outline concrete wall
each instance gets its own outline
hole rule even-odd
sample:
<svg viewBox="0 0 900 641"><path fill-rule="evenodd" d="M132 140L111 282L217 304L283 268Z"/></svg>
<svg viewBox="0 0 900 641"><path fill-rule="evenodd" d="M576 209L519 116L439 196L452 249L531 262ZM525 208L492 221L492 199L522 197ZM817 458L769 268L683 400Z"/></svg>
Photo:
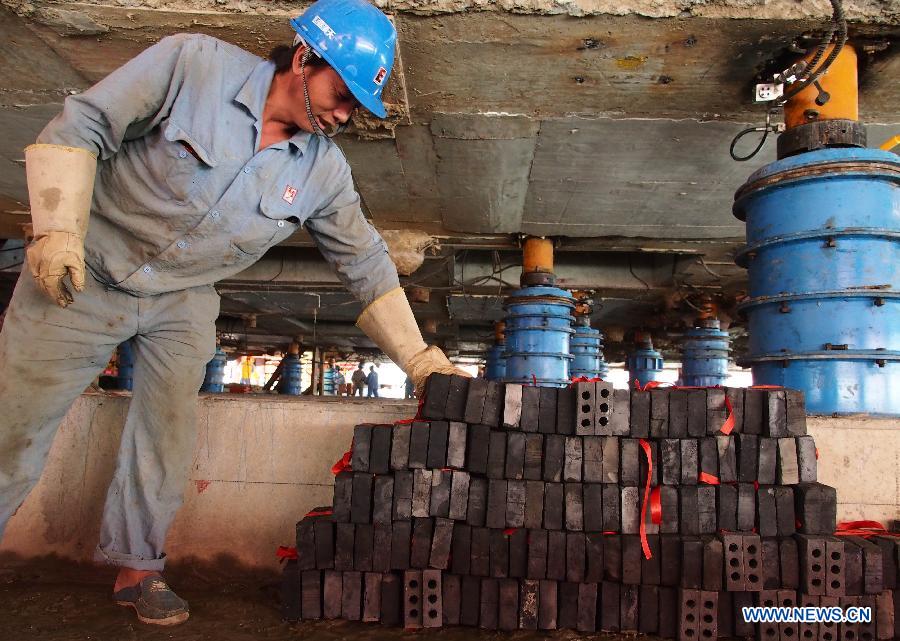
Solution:
<svg viewBox="0 0 900 641"><path fill-rule="evenodd" d="M276 568L275 548L293 544L294 523L313 506L330 504L332 492L331 466L350 445L353 425L363 422L390 422L413 415L414 402L265 397L204 396L200 402L198 439L185 503L170 532L167 550L171 562L195 561L270 569ZM10 523L0 550L28 557L52 553L74 560L90 560L98 536L100 516L106 487L112 474L119 436L127 408L127 398L105 395L85 395L74 405L63 424L52 449L44 477ZM893 419L809 417L809 428L819 445L819 481L838 487L839 519L872 519L889 522L900 518L900 421Z"/></svg>

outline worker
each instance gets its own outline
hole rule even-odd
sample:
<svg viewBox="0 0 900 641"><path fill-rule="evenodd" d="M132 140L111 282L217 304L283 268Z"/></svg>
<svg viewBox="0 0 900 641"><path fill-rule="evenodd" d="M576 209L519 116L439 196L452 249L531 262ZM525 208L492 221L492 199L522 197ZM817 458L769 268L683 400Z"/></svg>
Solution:
<svg viewBox="0 0 900 641"><path fill-rule="evenodd" d="M190 608L163 580L165 536L181 501L195 444L197 393L214 350L219 297L211 284L242 271L303 226L349 290L364 304L357 325L421 387L429 373L455 371L440 349L425 345L382 238L363 217L347 161L330 137L347 124L358 105L380 118L387 115L381 97L393 65L396 31L385 15L364 0L320 0L290 22L297 34L293 45L275 48L267 61L210 36L182 34L165 38L84 92L67 98L62 111L24 152L34 238L27 248L27 267L18 280L0 336L0 532L39 479L54 435L68 408L105 365L115 345L134 337L134 390L103 515L96 558L119 568L113 591L114 601L135 609L141 622L172 625L187 620Z"/></svg>
<svg viewBox="0 0 900 641"><path fill-rule="evenodd" d="M363 397L367 380L367 376L364 370L364 363L360 360L357 370L354 371L351 377L351 381L353 386L353 395Z"/></svg>
<svg viewBox="0 0 900 641"><path fill-rule="evenodd" d="M251 378L253 371L253 361L249 355L242 356L241 369L241 384L247 386L251 385Z"/></svg>
<svg viewBox="0 0 900 641"><path fill-rule="evenodd" d="M339 396L343 395L346 381L343 373L339 367L335 366L332 361L332 379L335 395Z"/></svg>
<svg viewBox="0 0 900 641"><path fill-rule="evenodd" d="M378 398L379 396L378 392L379 388L378 374L376 370L376 366L374 364L369 367L369 372L366 378L367 392L367 398Z"/></svg>

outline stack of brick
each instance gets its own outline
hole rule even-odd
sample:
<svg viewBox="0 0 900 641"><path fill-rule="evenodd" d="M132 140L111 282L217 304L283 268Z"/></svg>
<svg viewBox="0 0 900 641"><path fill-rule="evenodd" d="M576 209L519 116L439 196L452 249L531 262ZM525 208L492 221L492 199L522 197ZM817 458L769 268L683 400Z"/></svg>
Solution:
<svg viewBox="0 0 900 641"><path fill-rule="evenodd" d="M498 630L571 628L582 632L633 631L686 640L749 636L776 641L893 639L900 538L835 536L835 489L818 483L816 443L807 435L802 393L783 389L658 389L628 392L602 382L576 383L565 389L532 387L433 374L417 421L392 425L360 425L355 428L349 471L337 473L331 514L305 517L297 526L297 567L292 567L286 613L293 619L343 618L415 628L465 625ZM873 619L867 624L747 624L741 608L754 605L872 607Z"/></svg>

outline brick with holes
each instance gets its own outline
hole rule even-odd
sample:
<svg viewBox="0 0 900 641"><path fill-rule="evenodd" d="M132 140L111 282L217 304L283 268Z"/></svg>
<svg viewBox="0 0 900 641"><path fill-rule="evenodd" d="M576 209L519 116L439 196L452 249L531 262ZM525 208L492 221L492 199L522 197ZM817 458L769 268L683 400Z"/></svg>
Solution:
<svg viewBox="0 0 900 641"><path fill-rule="evenodd" d="M438 570L424 570L422 573L422 624L424 628L436 628L441 627L443 623L442 586L442 573Z"/></svg>
<svg viewBox="0 0 900 641"><path fill-rule="evenodd" d="M409 570L403 573L403 600L404 604L403 615L403 624L405 629L416 629L421 628L423 623L422 608L423 605L422 600L423 593L422 582L422 571L418 570Z"/></svg>
<svg viewBox="0 0 900 641"><path fill-rule="evenodd" d="M700 590L696 589L683 589L679 590L679 601L678 614L679 628L678 637L679 641L694 641L700 637Z"/></svg>
<svg viewBox="0 0 900 641"><path fill-rule="evenodd" d="M595 425L596 387L595 383L588 383L580 382L573 385L575 391L574 398L575 430L575 435L591 435L595 433Z"/></svg>

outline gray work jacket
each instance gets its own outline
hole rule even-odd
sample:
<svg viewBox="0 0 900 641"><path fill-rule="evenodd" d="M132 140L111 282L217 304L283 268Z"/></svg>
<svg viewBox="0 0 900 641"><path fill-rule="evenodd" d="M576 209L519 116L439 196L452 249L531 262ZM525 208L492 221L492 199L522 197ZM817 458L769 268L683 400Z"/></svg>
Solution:
<svg viewBox="0 0 900 641"><path fill-rule="evenodd" d="M274 74L274 65L228 43L203 35L181 34L163 39L83 93L66 98L64 109L40 134L37 142L85 148L99 155L98 168L85 251L87 265L100 280L139 297L209 284L235 274L258 260L267 249L285 239L301 225L305 227L347 288L365 304L399 285L396 270L378 233L364 218L345 157L332 141L302 132L258 152L264 106Z"/></svg>

